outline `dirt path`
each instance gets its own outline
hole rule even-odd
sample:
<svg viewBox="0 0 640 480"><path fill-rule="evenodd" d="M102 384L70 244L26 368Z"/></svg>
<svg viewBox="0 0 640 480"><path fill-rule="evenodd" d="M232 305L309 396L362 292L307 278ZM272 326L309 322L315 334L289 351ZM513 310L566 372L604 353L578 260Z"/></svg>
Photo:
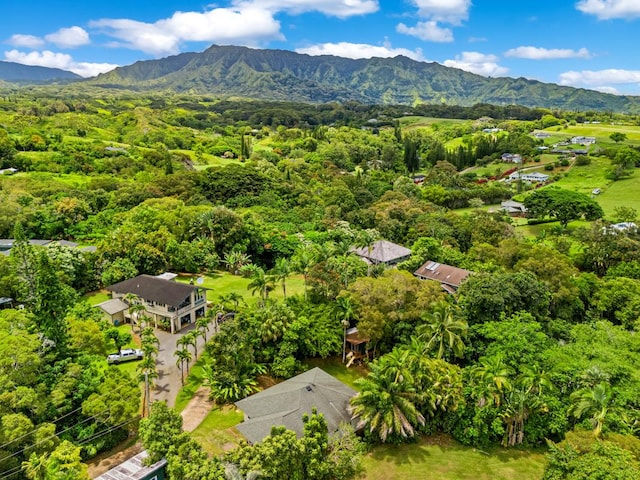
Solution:
<svg viewBox="0 0 640 480"><path fill-rule="evenodd" d="M195 430L210 412L213 406L213 402L209 400L209 393L210 391L208 387L200 387L194 396L181 413L183 420L183 430L189 432Z"/></svg>

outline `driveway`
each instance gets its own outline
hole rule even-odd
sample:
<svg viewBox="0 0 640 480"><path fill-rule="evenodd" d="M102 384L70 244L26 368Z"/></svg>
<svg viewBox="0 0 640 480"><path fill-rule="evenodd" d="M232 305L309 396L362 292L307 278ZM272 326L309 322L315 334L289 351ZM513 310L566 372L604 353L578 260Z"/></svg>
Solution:
<svg viewBox="0 0 640 480"><path fill-rule="evenodd" d="M174 406L178 393L182 387L180 370L176 364L177 357L173 354L179 349L176 345L178 339L195 328L195 324L184 327L180 332L174 334L158 329L154 331L160 343L156 364L157 366L158 377L156 380L156 387L151 393L151 401L161 400L166 402L170 408ZM203 337L198 337L198 355L200 356L204 350L205 343ZM190 363L190 368L195 362L195 357ZM211 337L212 329L211 328L207 338ZM191 345L189 348L193 356L193 348Z"/></svg>

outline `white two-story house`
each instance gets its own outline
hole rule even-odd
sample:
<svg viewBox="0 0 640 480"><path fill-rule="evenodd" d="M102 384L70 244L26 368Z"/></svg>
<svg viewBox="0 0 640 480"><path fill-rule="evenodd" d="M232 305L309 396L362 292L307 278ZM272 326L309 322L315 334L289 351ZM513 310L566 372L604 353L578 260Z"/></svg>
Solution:
<svg viewBox="0 0 640 480"><path fill-rule="evenodd" d="M150 317L156 326L168 323L171 333L179 331L186 325L193 323L199 317L206 315L207 304L206 295L206 288L199 286L185 284L163 278L146 275L140 275L105 288L112 293L112 300L99 305L107 314L110 302L118 304L120 309L126 306L127 310L121 310L122 320L131 319L132 315L128 308L128 302L132 294L138 298L134 301L141 303L144 307L146 315ZM111 314L113 319L117 318ZM117 306L114 310L118 310Z"/></svg>

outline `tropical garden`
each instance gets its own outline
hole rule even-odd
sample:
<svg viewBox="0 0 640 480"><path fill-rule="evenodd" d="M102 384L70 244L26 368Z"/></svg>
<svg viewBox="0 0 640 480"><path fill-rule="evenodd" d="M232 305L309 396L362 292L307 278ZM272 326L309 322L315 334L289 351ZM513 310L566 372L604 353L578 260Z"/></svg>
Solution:
<svg viewBox="0 0 640 480"><path fill-rule="evenodd" d="M0 100L0 168L17 170L0 175L0 237L15 239L10 255L0 255L0 297L9 297L24 308L0 310L0 478L88 478L83 461L139 436L154 458L167 457L170 478L236 478L259 474L265 478L351 478L361 474L363 453L441 435L477 449L545 449L544 478L633 478L639 474L640 376L640 234L634 228L621 232L610 227L611 223L638 221L633 189L640 164L639 137L599 137L598 146L567 161L539 152L543 142L529 133L540 128L560 137L583 121L624 122L631 133L638 118L593 112L575 113L521 109L517 120L495 108L489 124L500 132L482 133L488 122L478 123L483 107L410 111L354 104L317 106L231 101L200 97L86 96L63 98L38 88L31 92L7 91ZM138 274L158 274L167 271L212 277L224 274L245 279L246 289L218 295L212 282L212 313L196 329L206 342L201 375L215 402L226 405L258 391L265 376L276 382L306 370L309 359L343 359L345 328L355 327L370 340L370 354L351 406L360 434L328 432L322 415L309 413L302 438L277 427L264 442L212 457L182 429L178 414L158 403L147 412L144 383L154 381L157 340L141 310L138 325L111 326L82 296ZM412 256L392 270L365 263L351 250L371 245L382 238L411 248ZM412 272L429 260L473 271L454 296L444 292L437 282L418 280ZM512 168L500 160L505 151L522 155L530 169L551 167L551 186L502 181L495 171ZM594 174L626 192L614 204L567 183ZM129 346L143 349L146 357L129 370L107 365L106 353ZM185 383L197 356L197 342L187 336L175 357ZM520 199L529 209L530 219L513 219L498 209L501 200ZM70 240L91 249L33 245L28 239ZM423 114L461 117L460 123L424 118Z"/></svg>

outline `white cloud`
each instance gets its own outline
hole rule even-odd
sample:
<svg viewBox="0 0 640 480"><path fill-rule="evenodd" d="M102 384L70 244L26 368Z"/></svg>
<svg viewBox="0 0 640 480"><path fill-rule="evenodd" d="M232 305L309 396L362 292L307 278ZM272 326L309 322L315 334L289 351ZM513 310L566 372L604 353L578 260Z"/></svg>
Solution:
<svg viewBox="0 0 640 480"><path fill-rule="evenodd" d="M398 24L396 28L397 32L404 34L413 36L425 41L438 42L452 42L454 39L451 28L440 27L439 23L444 23L456 26L460 25L462 21L467 19L470 6L471 6L471 0L412 0L412 2L418 9L418 15L422 20L418 22L415 26L411 27L403 23Z"/></svg>
<svg viewBox="0 0 640 480"><path fill-rule="evenodd" d="M566 49L551 49L529 46L521 46L509 50L505 52L505 56L512 57L535 60L557 59L574 58L582 58L586 59L591 58L591 54L585 47L578 50Z"/></svg>
<svg viewBox="0 0 640 480"><path fill-rule="evenodd" d="M464 20L468 19L468 12L471 5L471 0L413 0L413 2L418 9L418 13L422 18L458 25Z"/></svg>
<svg viewBox="0 0 640 480"><path fill-rule="evenodd" d="M380 8L377 0L319 0L312 2L308 0L235 0L230 7L213 8L205 12L177 11L170 17L151 23L140 22L132 19L101 19L90 23L91 27L102 29L104 33L116 39L110 46L130 48L158 56L178 53L183 42L191 41L252 46L256 46L268 41L285 39L280 30L280 22L273 16L279 12L294 14L316 11L329 16L343 18L375 12Z"/></svg>
<svg viewBox="0 0 640 480"><path fill-rule="evenodd" d="M494 77L499 76L504 76L509 70L497 63L499 59L497 56L489 54L483 54L479 52L462 52L462 54L457 56L452 60L446 60L442 63L448 67L456 68L481 75Z"/></svg>
<svg viewBox="0 0 640 480"><path fill-rule="evenodd" d="M119 40L113 46L123 46L155 55L174 54L179 52L182 41L201 41L225 44L257 45L261 41L285 39L280 32L280 23L274 19L272 13L264 9L250 8L216 8L203 13L189 12L177 12L170 18L160 20L152 24L126 19L104 19L92 22L91 27L104 28L107 34Z"/></svg>
<svg viewBox="0 0 640 480"><path fill-rule="evenodd" d="M274 13L284 11L294 15L314 11L319 12L329 16L333 16L341 18L372 13L378 11L379 5L377 0L316 0L312 2L308 0L237 0L233 3L238 7L243 7L250 6L255 8L264 9Z"/></svg>
<svg viewBox="0 0 640 480"><path fill-rule="evenodd" d="M377 57L382 58L391 58L400 55L419 61L425 61L421 49L412 50L401 48L393 48L388 44L380 46L343 42L338 43L325 43L295 50L299 53L315 56L322 55L332 55L347 58L356 59Z"/></svg>
<svg viewBox="0 0 640 480"><path fill-rule="evenodd" d="M445 42L451 42L454 40L452 31L450 29L439 27L435 21L426 21L424 22L418 22L415 27L410 27L402 23L397 25L396 30L400 33L413 36L425 41L438 42L444 43Z"/></svg>
<svg viewBox="0 0 640 480"><path fill-rule="evenodd" d="M614 87L608 86L596 86L598 87L593 87L593 90L596 90L601 92L606 93L617 95L620 95L621 93L619 90Z"/></svg>
<svg viewBox="0 0 640 480"><path fill-rule="evenodd" d="M640 2L637 0L581 0L577 3L576 8L584 13L593 15L602 20L614 19L618 18L625 19L640 17Z"/></svg>
<svg viewBox="0 0 640 480"><path fill-rule="evenodd" d="M83 28L76 26L68 28L62 28L55 32L45 36L46 40L62 48L73 48L89 44L90 42L89 34Z"/></svg>
<svg viewBox="0 0 640 480"><path fill-rule="evenodd" d="M640 84L640 70L607 69L596 71L587 70L579 71L568 71L560 74L560 84L579 87L580 86L593 88L605 85Z"/></svg>
<svg viewBox="0 0 640 480"><path fill-rule="evenodd" d="M30 35L18 34L14 34L8 39L6 43L16 47L33 48L38 48L42 46L45 42L40 38L36 36Z"/></svg>
<svg viewBox="0 0 640 480"><path fill-rule="evenodd" d="M9 51L4 51L5 60L26 65L54 68L70 71L84 77L89 77L112 70L118 66L113 64L101 63L75 62L71 56L67 54L53 52L48 50L40 52L32 52L26 53L14 49Z"/></svg>

